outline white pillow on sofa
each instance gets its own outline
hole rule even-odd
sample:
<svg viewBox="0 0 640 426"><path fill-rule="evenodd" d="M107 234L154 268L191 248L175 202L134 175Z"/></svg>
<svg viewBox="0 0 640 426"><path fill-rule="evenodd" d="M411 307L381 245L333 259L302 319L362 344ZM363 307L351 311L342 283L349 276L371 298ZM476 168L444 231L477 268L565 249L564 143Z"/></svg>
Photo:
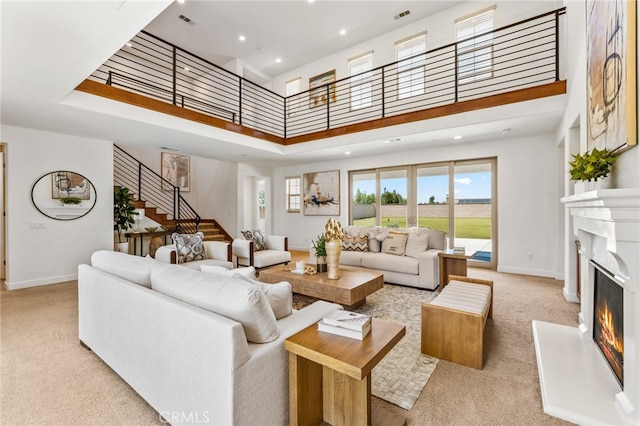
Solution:
<svg viewBox="0 0 640 426"><path fill-rule="evenodd" d="M406 256L417 258L419 254L427 250L429 241L428 235L417 235L413 233L410 233L406 244L405 251Z"/></svg>
<svg viewBox="0 0 640 426"><path fill-rule="evenodd" d="M231 269L227 269L226 267L215 265L200 265L200 271L230 277L232 277L237 274L247 278L254 279L255 277L255 270L254 266Z"/></svg>
<svg viewBox="0 0 640 426"><path fill-rule="evenodd" d="M292 314L292 294L291 283L284 281L274 284L270 284L251 279L242 275L237 274L234 278L242 279L249 282L259 288L263 291L276 318L278 320Z"/></svg>
<svg viewBox="0 0 640 426"><path fill-rule="evenodd" d="M151 289L182 301L229 318L242 324L247 340L254 343L265 343L275 340L279 334L275 316L263 291L256 286L233 278L205 273L175 265L169 265L162 269L153 269L151 273Z"/></svg>

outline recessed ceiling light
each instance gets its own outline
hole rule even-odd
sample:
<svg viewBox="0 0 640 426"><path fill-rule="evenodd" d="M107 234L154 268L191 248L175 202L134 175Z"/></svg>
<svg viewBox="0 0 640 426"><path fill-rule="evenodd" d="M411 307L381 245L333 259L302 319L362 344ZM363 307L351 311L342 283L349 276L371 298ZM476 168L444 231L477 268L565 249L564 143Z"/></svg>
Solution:
<svg viewBox="0 0 640 426"><path fill-rule="evenodd" d="M185 65L184 70L188 72L189 70L190 69L186 66Z"/></svg>
<svg viewBox="0 0 640 426"><path fill-rule="evenodd" d="M383 144L387 144L393 142L390 140L386 140L382 141Z"/></svg>
<svg viewBox="0 0 640 426"><path fill-rule="evenodd" d="M127 41L126 46L131 47L134 45L130 42L128 42Z"/></svg>
<svg viewBox="0 0 640 426"><path fill-rule="evenodd" d="M461 135L457 135L452 138L456 140L462 139L462 136Z"/></svg>
<svg viewBox="0 0 640 426"><path fill-rule="evenodd" d="M177 0L179 4L180 2L181 4L186 2L184 1L186 0Z"/></svg>
<svg viewBox="0 0 640 426"><path fill-rule="evenodd" d="M349 151L347 151L343 154L347 155L351 155L351 152Z"/></svg>
<svg viewBox="0 0 640 426"><path fill-rule="evenodd" d="M282 61L282 59L281 58L277 58L275 59L276 63L281 63Z"/></svg>
<svg viewBox="0 0 640 426"><path fill-rule="evenodd" d="M247 38L243 35L239 35L238 39L240 40L238 41L245 41L246 39Z"/></svg>
<svg viewBox="0 0 640 426"><path fill-rule="evenodd" d="M340 29L339 33L341 34L339 35L345 35L347 33L346 29Z"/></svg>
<svg viewBox="0 0 640 426"><path fill-rule="evenodd" d="M511 130L510 128L506 128L504 129L500 132L504 135L508 134L508 132L509 134Z"/></svg>
<svg viewBox="0 0 640 426"><path fill-rule="evenodd" d="M312 3L315 1L313 0L307 0L308 3Z"/></svg>

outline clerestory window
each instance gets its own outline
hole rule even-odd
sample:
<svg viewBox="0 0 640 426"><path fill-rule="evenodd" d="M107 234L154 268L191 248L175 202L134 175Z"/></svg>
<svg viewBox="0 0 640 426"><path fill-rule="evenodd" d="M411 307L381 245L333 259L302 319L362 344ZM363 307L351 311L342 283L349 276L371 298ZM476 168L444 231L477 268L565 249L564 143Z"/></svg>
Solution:
<svg viewBox="0 0 640 426"><path fill-rule="evenodd" d="M348 64L350 79L350 94L351 100L350 102L351 110L357 110L371 106L372 102L372 79L373 53L368 53L349 60Z"/></svg>
<svg viewBox="0 0 640 426"><path fill-rule="evenodd" d="M397 64L398 92L398 99L404 99L425 93L426 34L421 34L402 41L397 42L395 47Z"/></svg>
<svg viewBox="0 0 640 426"><path fill-rule="evenodd" d="M458 80L459 84L464 84L492 77L493 71L493 18L495 5L471 16L463 17L455 21L456 33L456 39L458 42L457 54L458 66Z"/></svg>

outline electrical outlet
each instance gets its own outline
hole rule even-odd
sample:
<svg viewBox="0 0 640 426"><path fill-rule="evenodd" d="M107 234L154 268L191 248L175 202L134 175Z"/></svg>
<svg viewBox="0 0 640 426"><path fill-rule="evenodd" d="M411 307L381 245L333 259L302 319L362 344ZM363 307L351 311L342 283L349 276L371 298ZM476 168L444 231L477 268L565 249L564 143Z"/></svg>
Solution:
<svg viewBox="0 0 640 426"><path fill-rule="evenodd" d="M29 226L30 228L30 230L41 230L46 229L46 225L45 223L37 222L30 222Z"/></svg>

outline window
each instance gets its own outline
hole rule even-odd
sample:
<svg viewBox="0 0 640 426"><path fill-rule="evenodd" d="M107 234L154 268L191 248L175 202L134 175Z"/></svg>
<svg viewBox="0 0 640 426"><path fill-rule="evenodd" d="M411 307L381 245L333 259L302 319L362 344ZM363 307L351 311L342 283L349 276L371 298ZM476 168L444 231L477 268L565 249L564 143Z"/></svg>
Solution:
<svg viewBox="0 0 640 426"><path fill-rule="evenodd" d="M287 212L293 213L300 212L301 204L301 196L300 194L301 180L299 176L294 177L285 177L286 199L286 208Z"/></svg>
<svg viewBox="0 0 640 426"><path fill-rule="evenodd" d="M351 206L350 206L349 224L360 226L411 227L424 227L445 231L448 239L447 247L462 246L478 252L470 261L474 266L497 267L497 203L496 196L497 160L493 158L470 159L353 171L349 172Z"/></svg>
<svg viewBox="0 0 640 426"><path fill-rule="evenodd" d="M482 11L472 16L463 18L456 20L456 38L458 42L458 76L460 84L468 83L479 80L492 77L493 68L493 19L494 5L488 10Z"/></svg>
<svg viewBox="0 0 640 426"><path fill-rule="evenodd" d="M396 43L396 54L398 77L398 99L403 99L422 94L425 92L425 87L424 68L426 61L426 56L424 53L426 50L426 34L422 34Z"/></svg>
<svg viewBox="0 0 640 426"><path fill-rule="evenodd" d="M369 53L350 60L348 63L350 79L351 110L356 110L371 106L372 102L372 76L373 54Z"/></svg>

